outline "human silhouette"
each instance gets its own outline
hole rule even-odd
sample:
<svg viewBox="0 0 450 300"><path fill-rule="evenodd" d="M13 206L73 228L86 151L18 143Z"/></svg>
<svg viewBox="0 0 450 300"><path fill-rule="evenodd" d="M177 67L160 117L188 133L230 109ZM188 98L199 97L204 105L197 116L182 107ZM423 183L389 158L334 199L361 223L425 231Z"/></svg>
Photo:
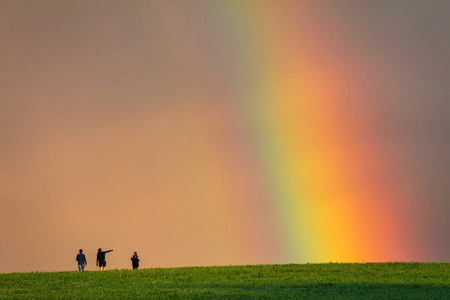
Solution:
<svg viewBox="0 0 450 300"><path fill-rule="evenodd" d="M106 266L105 254L109 252L114 251L114 249L106 251L102 251L102 249L100 248L98 249L96 265L99 266L100 270L105 270Z"/></svg>
<svg viewBox="0 0 450 300"><path fill-rule="evenodd" d="M85 265L87 265L87 261L82 249L79 249L79 254L77 254L76 259L76 260L78 263L78 267L79 271L84 271Z"/></svg>
<svg viewBox="0 0 450 300"><path fill-rule="evenodd" d="M133 269L138 269L139 267L139 257L137 252L134 252L133 256L131 257L132 265Z"/></svg>

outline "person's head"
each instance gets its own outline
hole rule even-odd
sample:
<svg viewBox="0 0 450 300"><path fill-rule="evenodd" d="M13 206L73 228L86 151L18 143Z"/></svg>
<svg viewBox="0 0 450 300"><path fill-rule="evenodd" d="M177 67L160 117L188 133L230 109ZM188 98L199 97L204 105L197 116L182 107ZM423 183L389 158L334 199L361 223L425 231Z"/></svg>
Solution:
<svg viewBox="0 0 450 300"><path fill-rule="evenodd" d="M98 248L98 252L101 252L103 250L100 248Z"/></svg>
<svg viewBox="0 0 450 300"><path fill-rule="evenodd" d="M138 253L136 252L135 251L133 256L135 257L138 257Z"/></svg>
<svg viewBox="0 0 450 300"><path fill-rule="evenodd" d="M79 253L82 253L83 251L83 249L79 249Z"/></svg>

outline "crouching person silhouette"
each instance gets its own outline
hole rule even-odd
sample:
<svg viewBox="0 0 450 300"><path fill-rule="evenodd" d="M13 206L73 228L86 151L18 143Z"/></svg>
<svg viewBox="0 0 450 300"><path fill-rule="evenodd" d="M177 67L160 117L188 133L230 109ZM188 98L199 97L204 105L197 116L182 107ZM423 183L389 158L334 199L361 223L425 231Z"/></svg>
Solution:
<svg viewBox="0 0 450 300"><path fill-rule="evenodd" d="M79 249L79 254L77 254L76 259L76 260L78 263L78 270L80 271L84 271L86 264L87 266L87 261L82 249Z"/></svg>
<svg viewBox="0 0 450 300"><path fill-rule="evenodd" d="M96 265L101 269L99 270L105 270L106 266L105 254L109 252L114 251L114 249L106 251L102 251L102 249L100 248L98 249Z"/></svg>

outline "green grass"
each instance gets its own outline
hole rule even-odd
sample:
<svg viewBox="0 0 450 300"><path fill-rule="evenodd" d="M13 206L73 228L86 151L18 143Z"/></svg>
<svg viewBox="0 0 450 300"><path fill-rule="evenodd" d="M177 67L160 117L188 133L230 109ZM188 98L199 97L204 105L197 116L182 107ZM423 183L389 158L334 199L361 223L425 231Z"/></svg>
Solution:
<svg viewBox="0 0 450 300"><path fill-rule="evenodd" d="M72 272L45 272L0 274L0 299L97 299L101 298L116 299L172 298L223 298L292 299L305 298L322 299L337 298L344 299L377 298L400 299L450 299L450 263L386 263L344 264L330 263L328 264L307 264L209 267L196 267L157 269Z"/></svg>

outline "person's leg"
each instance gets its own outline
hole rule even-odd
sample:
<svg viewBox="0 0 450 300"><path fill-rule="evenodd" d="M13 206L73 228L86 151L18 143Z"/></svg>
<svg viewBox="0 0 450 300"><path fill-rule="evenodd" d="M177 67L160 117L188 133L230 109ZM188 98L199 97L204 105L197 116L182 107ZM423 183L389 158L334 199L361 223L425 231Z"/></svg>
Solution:
<svg viewBox="0 0 450 300"><path fill-rule="evenodd" d="M81 267L82 269L81 265L78 265L78 270L81 271Z"/></svg>
<svg viewBox="0 0 450 300"><path fill-rule="evenodd" d="M84 271L85 267L85 264L82 264L81 267L81 271Z"/></svg>

